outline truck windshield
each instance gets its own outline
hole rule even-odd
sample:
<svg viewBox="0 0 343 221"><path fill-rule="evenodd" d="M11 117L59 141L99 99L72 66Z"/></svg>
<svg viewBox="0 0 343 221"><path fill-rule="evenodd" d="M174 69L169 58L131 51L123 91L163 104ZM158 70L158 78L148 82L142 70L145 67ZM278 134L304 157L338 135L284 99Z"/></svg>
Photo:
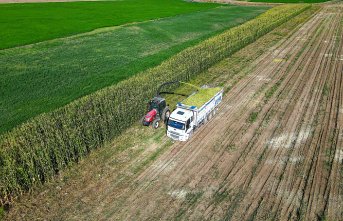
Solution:
<svg viewBox="0 0 343 221"><path fill-rule="evenodd" d="M169 119L168 124L168 126L178 129L184 130L183 129L185 128L185 124L180 122L179 122Z"/></svg>

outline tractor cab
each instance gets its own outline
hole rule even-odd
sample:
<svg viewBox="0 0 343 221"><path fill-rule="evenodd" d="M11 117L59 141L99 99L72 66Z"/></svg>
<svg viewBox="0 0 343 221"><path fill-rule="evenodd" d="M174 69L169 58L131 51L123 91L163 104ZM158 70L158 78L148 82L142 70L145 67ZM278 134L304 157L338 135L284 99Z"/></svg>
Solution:
<svg viewBox="0 0 343 221"><path fill-rule="evenodd" d="M159 126L159 122L161 121L166 122L170 115L170 111L168 106L167 106L165 98L158 96L157 96L152 99L149 102L147 106L148 111L146 115L143 117L142 122L143 125L146 126L152 125L153 128L158 128Z"/></svg>
<svg viewBox="0 0 343 221"><path fill-rule="evenodd" d="M166 102L164 98L160 97L155 97L149 101L148 106L148 112L149 112L154 109L157 111L160 116L161 116L164 109L167 105L166 106Z"/></svg>

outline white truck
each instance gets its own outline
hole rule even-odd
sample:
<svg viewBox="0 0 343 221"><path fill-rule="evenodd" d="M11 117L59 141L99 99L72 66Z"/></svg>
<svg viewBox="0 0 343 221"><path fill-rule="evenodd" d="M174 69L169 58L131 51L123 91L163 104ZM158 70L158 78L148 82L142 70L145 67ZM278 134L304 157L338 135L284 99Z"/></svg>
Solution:
<svg viewBox="0 0 343 221"><path fill-rule="evenodd" d="M214 88L202 88L196 93L190 96L181 102L177 103L177 107L171 114L168 120L167 129L167 136L174 140L181 141L187 141L192 135L196 129L207 122L215 113L217 107L222 100L223 93L223 89L218 87Z"/></svg>

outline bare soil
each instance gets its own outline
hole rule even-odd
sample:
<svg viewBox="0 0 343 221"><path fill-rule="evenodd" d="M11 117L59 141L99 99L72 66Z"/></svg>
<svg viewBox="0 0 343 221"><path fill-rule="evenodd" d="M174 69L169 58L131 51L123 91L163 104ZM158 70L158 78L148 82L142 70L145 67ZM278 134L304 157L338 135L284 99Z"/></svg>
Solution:
<svg viewBox="0 0 343 221"><path fill-rule="evenodd" d="M6 217L9 220L29 220L36 219L59 220L325 220L343 220L343 45L343 4L335 4L325 6L299 29L269 49L234 76L228 79L224 77L231 67L227 59L207 71L223 74L217 81L225 80L224 86L228 91L215 117L205 126L199 128L190 141L183 143L176 142L172 146L161 129L156 133L148 128L134 127L109 146L115 146L94 153L70 171L60 175L55 181L22 197Z"/></svg>

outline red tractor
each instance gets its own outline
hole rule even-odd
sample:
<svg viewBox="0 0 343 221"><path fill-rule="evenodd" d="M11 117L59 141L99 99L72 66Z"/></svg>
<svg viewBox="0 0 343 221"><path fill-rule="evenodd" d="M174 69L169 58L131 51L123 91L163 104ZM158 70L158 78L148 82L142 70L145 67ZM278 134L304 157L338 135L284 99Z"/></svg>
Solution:
<svg viewBox="0 0 343 221"><path fill-rule="evenodd" d="M188 96L188 95L165 91L161 91L162 88L168 85L175 84L186 84L191 86L194 87L193 85L179 81L170 81L172 82L168 82L164 83L158 88L156 96L152 99L149 102L147 106L147 113L142 119L142 123L144 126L148 126L152 125L152 127L156 129L159 127L161 120L166 124L170 115L170 110L167 104L165 98L161 97L161 94L173 94L183 96Z"/></svg>
<svg viewBox="0 0 343 221"><path fill-rule="evenodd" d="M161 97L157 96L153 98L153 99L149 101L147 109L148 109L148 113L143 117L142 122L144 126L147 126L152 125L152 127L156 129L159 127L161 119L165 124L168 119L170 115L170 110L166 103L165 99Z"/></svg>

